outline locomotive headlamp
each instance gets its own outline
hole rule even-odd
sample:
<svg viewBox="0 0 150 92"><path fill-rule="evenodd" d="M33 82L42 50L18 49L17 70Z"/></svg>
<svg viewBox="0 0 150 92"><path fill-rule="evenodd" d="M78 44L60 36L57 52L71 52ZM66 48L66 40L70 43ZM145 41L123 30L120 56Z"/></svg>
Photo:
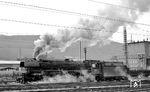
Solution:
<svg viewBox="0 0 150 92"><path fill-rule="evenodd" d="M92 68L96 68L96 64L92 64Z"/></svg>

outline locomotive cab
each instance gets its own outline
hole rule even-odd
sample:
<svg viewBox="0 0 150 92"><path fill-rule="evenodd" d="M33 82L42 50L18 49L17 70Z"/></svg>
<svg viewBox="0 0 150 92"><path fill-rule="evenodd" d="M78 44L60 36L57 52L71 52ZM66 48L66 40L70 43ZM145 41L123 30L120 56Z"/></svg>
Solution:
<svg viewBox="0 0 150 92"><path fill-rule="evenodd" d="M110 61L112 62L108 61L107 62L96 60L86 60L86 63L88 63L88 67L90 68L88 68L91 74L92 73L95 77L96 81L110 81L117 80L115 81L127 80L127 78L125 74L127 73L127 67L122 63L124 62L118 62Z"/></svg>

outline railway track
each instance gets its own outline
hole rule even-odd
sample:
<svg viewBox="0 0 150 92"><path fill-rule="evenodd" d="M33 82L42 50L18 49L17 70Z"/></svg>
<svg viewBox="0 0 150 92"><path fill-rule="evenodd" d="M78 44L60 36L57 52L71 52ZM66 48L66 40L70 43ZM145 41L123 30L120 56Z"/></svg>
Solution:
<svg viewBox="0 0 150 92"><path fill-rule="evenodd" d="M21 92L38 92L36 91L45 92L67 92L65 91L69 92L67 91L76 92L89 92L93 91L98 92L98 91L107 92L133 92L138 91L142 92L142 91L144 92L146 90L146 92L147 92L147 90L150 90L150 83L148 82L143 82L141 87L137 88L132 88L130 87L130 83L126 81L122 82L105 82L95 83L97 82L82 83L78 82L80 83L39 83L41 84L37 83L25 84L21 84L13 85L15 84L7 85L0 85L0 91L9 92L7 91L13 92L11 91L18 92L16 91Z"/></svg>

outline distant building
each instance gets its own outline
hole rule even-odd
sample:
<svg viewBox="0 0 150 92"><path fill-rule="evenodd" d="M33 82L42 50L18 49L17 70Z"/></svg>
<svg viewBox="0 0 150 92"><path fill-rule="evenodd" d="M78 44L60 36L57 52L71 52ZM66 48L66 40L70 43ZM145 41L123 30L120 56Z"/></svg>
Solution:
<svg viewBox="0 0 150 92"><path fill-rule="evenodd" d="M128 43L128 65L131 69L150 69L150 41L139 41L137 42L132 42ZM116 60L122 61L125 62L125 57L124 55L120 55L118 56L114 56Z"/></svg>
<svg viewBox="0 0 150 92"><path fill-rule="evenodd" d="M20 61L12 61L0 60L0 69L5 67L6 69L6 67L9 68L7 67L15 68L20 66Z"/></svg>
<svg viewBox="0 0 150 92"><path fill-rule="evenodd" d="M128 58L129 56L128 60L129 66L133 68L135 67L137 69L145 69L150 68L149 65L150 67L150 41L137 41L139 42L134 42L128 43Z"/></svg>

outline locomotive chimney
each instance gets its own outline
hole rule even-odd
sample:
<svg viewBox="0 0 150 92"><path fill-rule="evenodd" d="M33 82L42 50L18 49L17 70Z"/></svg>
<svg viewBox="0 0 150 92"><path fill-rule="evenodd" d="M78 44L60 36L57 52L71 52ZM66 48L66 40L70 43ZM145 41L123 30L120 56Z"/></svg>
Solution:
<svg viewBox="0 0 150 92"><path fill-rule="evenodd" d="M127 41L127 34L126 27L124 27L124 34L123 32L124 36L124 50L125 62L128 67L128 48L127 44L128 46Z"/></svg>

